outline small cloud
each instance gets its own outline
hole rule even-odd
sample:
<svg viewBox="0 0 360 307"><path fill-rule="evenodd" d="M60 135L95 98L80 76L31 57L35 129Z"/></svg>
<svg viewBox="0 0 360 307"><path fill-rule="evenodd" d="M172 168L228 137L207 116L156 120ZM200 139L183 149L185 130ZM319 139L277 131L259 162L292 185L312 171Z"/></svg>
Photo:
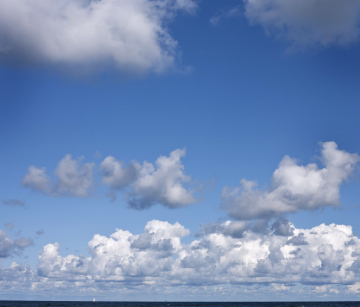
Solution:
<svg viewBox="0 0 360 307"><path fill-rule="evenodd" d="M37 235L42 235L46 232L42 229L38 230L36 232Z"/></svg>
<svg viewBox="0 0 360 307"><path fill-rule="evenodd" d="M61 196L86 197L90 195L93 182L93 169L95 165L94 163L82 163L83 158L81 157L76 160L72 159L72 155L68 154L59 162L55 170L55 174L57 178L57 182L52 182L50 178L46 173L46 168L38 168L34 166L30 166L22 181L23 186L43 193L47 195L56 197Z"/></svg>
<svg viewBox="0 0 360 307"><path fill-rule="evenodd" d="M360 282L357 282L352 285L349 285L348 288L348 292L357 293L359 293L360 291Z"/></svg>
<svg viewBox="0 0 360 307"><path fill-rule="evenodd" d="M10 223L4 223L5 227L6 227L10 230L13 229L14 225L14 223L12 222L8 222Z"/></svg>
<svg viewBox="0 0 360 307"><path fill-rule="evenodd" d="M102 155L100 151L99 153L98 149L93 156L95 160L96 159L101 159L102 157Z"/></svg>
<svg viewBox="0 0 360 307"><path fill-rule="evenodd" d="M235 6L237 7L229 8L231 9L220 10L210 19L210 23L215 26L216 25L218 25L221 20L224 19L240 16L242 13L242 11L240 6Z"/></svg>
<svg viewBox="0 0 360 307"><path fill-rule="evenodd" d="M3 204L9 206L20 206L24 207L25 206L25 202L15 198L16 199L3 200Z"/></svg>
<svg viewBox="0 0 360 307"><path fill-rule="evenodd" d="M27 247L33 244L33 240L30 238L21 237L21 238L14 240L10 238L9 238L6 232L2 230L0 230L0 258L6 258L11 256L15 254L19 254Z"/></svg>

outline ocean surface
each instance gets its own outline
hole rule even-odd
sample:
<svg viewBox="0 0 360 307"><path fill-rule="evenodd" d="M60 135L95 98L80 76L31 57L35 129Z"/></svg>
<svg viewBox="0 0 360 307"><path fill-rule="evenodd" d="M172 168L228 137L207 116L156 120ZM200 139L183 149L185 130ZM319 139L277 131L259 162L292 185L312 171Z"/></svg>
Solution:
<svg viewBox="0 0 360 307"><path fill-rule="evenodd" d="M66 307L86 307L84 306L98 307L155 307L216 307L222 306L227 307L258 307L262 306L281 307L341 307L345 306L352 307L360 307L360 302L77 302L59 301L55 302L39 301L0 301L0 307L40 307L54 306L59 307L61 306Z"/></svg>

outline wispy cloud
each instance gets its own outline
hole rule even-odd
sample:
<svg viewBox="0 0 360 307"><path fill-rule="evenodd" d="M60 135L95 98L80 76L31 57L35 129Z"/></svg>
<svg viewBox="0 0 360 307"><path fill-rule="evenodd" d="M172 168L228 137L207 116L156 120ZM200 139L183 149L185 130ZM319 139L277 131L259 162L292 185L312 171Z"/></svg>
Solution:
<svg viewBox="0 0 360 307"><path fill-rule="evenodd" d="M236 6L229 9L226 9L220 10L210 19L210 23L214 25L218 25L221 20L233 17L236 17L242 14L242 11L240 6Z"/></svg>
<svg viewBox="0 0 360 307"><path fill-rule="evenodd" d="M299 1L277 0L244 0L245 4L245 13L247 17L252 24L259 24L265 28L266 32L285 39L290 42L292 48L301 49L320 46L325 47L333 45L339 45L343 46L355 42L359 39L360 29L359 23L360 19L360 2L356 0L305 0Z"/></svg>
<svg viewBox="0 0 360 307"><path fill-rule="evenodd" d="M25 203L25 202L20 200L16 198L14 199L3 200L3 204L5 205L12 206L19 206L24 207Z"/></svg>

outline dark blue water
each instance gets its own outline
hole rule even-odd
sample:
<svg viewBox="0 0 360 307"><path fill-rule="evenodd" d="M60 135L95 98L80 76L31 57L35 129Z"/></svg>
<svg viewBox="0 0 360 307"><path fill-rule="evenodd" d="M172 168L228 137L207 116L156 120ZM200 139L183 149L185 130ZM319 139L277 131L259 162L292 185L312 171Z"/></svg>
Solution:
<svg viewBox="0 0 360 307"><path fill-rule="evenodd" d="M169 307L217 307L221 306L228 307L258 307L262 306L279 307L352 307L360 307L360 302L239 302L167 302L60 302L32 301L0 301L0 307L45 307L49 306L60 307L83 307L87 306L96 307Z"/></svg>

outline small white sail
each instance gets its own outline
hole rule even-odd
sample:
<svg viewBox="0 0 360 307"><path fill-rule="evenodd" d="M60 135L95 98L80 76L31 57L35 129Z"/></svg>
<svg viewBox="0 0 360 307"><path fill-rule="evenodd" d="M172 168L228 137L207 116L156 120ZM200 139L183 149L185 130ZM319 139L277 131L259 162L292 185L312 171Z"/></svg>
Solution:
<svg viewBox="0 0 360 307"><path fill-rule="evenodd" d="M95 299L95 298L93 298L93 302L97 301Z"/></svg>

